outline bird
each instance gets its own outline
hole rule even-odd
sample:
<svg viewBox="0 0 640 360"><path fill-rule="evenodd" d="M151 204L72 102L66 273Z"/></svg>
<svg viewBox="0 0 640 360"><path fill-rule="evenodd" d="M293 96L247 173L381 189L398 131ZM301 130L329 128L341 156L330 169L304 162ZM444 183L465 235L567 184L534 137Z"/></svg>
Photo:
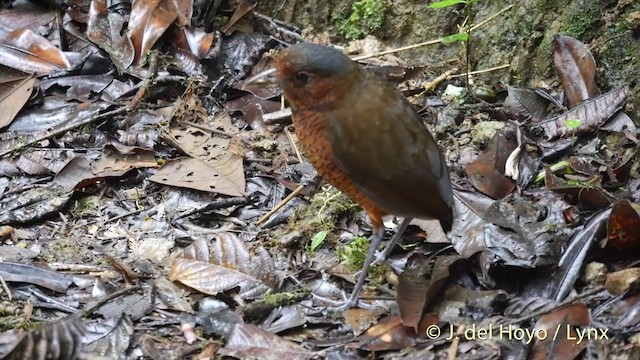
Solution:
<svg viewBox="0 0 640 360"><path fill-rule="evenodd" d="M368 269L374 260L381 261L385 260L413 218L438 220L446 233L451 230L453 219L453 193L447 165L443 154L433 136L407 98L388 82L369 71L337 49L302 41L283 50L274 59L275 66L261 76L273 76L281 88L292 110L292 120L296 135L303 152L320 176L363 208L370 219L372 230L368 252L351 294L338 308L343 309L357 306L359 294L366 280ZM377 250L384 236L383 218L386 214L404 218L382 253Z"/></svg>

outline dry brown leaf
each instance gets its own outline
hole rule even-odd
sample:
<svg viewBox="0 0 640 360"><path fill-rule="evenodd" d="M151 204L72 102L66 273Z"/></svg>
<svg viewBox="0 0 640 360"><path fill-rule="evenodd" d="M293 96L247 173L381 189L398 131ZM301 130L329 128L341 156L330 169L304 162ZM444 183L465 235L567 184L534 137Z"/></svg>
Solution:
<svg viewBox="0 0 640 360"><path fill-rule="evenodd" d="M220 136L213 136L209 133L196 127L185 125L171 127L168 133L164 134L165 139L184 152L200 162L188 161L184 166L183 161L168 163L164 166L170 166L167 170L171 169L176 170L176 166L180 165L180 171L184 174L182 180L174 185L179 186L186 186L183 184L192 184L187 187L205 191L221 193L234 196L244 196L245 185L245 178L242 157L229 151L232 139ZM152 181L170 184L166 181L174 181L179 179L165 178L166 170L161 172L162 177L153 176ZM197 179L193 181L193 176L197 174ZM193 170L198 170L194 174Z"/></svg>
<svg viewBox="0 0 640 360"><path fill-rule="evenodd" d="M153 175L148 180L162 184L172 186L188 188L202 191L218 193L231 196L244 196L244 189L239 187L226 176L220 174L216 168L200 160L191 158L181 158L169 161ZM242 158L235 155L229 155L230 159L225 165L230 170L226 174L228 175L233 173L233 169L238 169L242 170ZM224 170L224 167L218 166Z"/></svg>
<svg viewBox="0 0 640 360"><path fill-rule="evenodd" d="M12 32L5 38L0 55L0 63L13 68L30 73L47 74L58 70L69 69L71 65L65 54L48 40L28 29L19 29Z"/></svg>
<svg viewBox="0 0 640 360"><path fill-rule="evenodd" d="M560 80L569 104L569 108L573 108L587 100L600 95L600 91L596 85L594 80L596 71L596 62L588 48L585 44L571 37L559 35L555 37L554 42L553 60L556 72Z"/></svg>
<svg viewBox="0 0 640 360"><path fill-rule="evenodd" d="M173 22L177 20L181 26L189 26L193 4L191 0L150 0L148 1L134 1L130 16L128 30L128 34L133 44L136 54L135 58L136 64L140 64L144 62L148 52Z"/></svg>
<svg viewBox="0 0 640 360"><path fill-rule="evenodd" d="M10 124L11 122L29 99L36 81L35 77L26 77L16 80L0 83L0 107L2 110L0 113L0 129Z"/></svg>
<svg viewBox="0 0 640 360"><path fill-rule="evenodd" d="M253 299L264 294L275 286L277 282L274 272L275 268L270 256L262 247L255 250L256 254L251 254L243 241L233 234L229 233L221 233L216 235L216 240L211 251L210 261L202 261L207 257L199 256L203 260L193 259L192 254L201 254L207 244L201 240L197 246L199 250L191 251L183 251L182 254L188 254L188 257L176 257L169 274L171 281L177 281L203 293L212 295L235 288L239 288L239 295L246 299Z"/></svg>

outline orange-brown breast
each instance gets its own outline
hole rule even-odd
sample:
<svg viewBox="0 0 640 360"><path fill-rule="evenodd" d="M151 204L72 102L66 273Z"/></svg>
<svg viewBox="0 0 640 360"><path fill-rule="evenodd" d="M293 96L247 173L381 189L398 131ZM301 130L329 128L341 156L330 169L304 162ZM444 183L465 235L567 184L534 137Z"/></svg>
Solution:
<svg viewBox="0 0 640 360"><path fill-rule="evenodd" d="M310 110L303 110L293 114L293 122L296 130L296 134L306 157L307 157L316 170L325 180L348 196L354 201L363 207L369 216L374 227L378 227L382 226L382 216L387 215L385 212L363 193L358 189L356 185L342 169L335 163L334 158L333 149L328 136L329 132L327 128L329 124L323 113Z"/></svg>

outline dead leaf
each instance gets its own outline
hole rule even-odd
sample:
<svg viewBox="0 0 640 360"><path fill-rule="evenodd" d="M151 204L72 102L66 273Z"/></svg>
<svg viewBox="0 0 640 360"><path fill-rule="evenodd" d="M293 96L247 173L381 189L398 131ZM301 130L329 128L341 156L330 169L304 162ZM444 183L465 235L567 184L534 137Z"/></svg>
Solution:
<svg viewBox="0 0 640 360"><path fill-rule="evenodd" d="M416 341L416 334L412 328L404 326L399 316L391 316L382 320L377 324L373 326L362 335L358 337L358 348L373 352L392 350L397 350L409 348L415 345Z"/></svg>
<svg viewBox="0 0 640 360"><path fill-rule="evenodd" d="M544 130L545 134L549 140L565 137L579 135L592 132L601 126L615 114L625 106L629 91L627 87L620 87L583 103L570 111L550 119L544 120L538 124ZM580 122L578 127L568 127L569 120L575 120Z"/></svg>
<svg viewBox="0 0 640 360"><path fill-rule="evenodd" d="M0 107L2 110L0 113L0 129L10 124L18 113L29 99L36 81L35 77L22 77L24 78L0 83Z"/></svg>
<svg viewBox="0 0 640 360"><path fill-rule="evenodd" d="M29 73L34 73L46 75L59 70L69 69L71 65L65 54L48 40L28 29L19 29L9 33L0 46L0 63L9 67L14 68Z"/></svg>
<svg viewBox="0 0 640 360"><path fill-rule="evenodd" d="M431 302L440 291L446 283L449 277L449 266L459 259L459 256L441 256L436 259L432 269L430 269L430 257L423 255L416 254L411 257L408 262L404 272L399 275L399 282L396 293L396 297L403 325L413 329L417 331L421 319L426 306ZM432 274L428 277L426 276L428 272Z"/></svg>
<svg viewBox="0 0 640 360"><path fill-rule="evenodd" d="M504 174L506 160L509 156L518 146L514 134L510 132L505 132L505 134L496 134L485 152L472 162L466 165L465 171L471 182L476 188L485 194L495 199L503 198L514 190L516 182Z"/></svg>
<svg viewBox="0 0 640 360"><path fill-rule="evenodd" d="M131 39L122 32L124 28L127 20L124 16L116 11L109 10L107 0L92 0L89 12L89 20L87 24L86 36L91 41L107 52L113 63L121 74L132 64L135 56L135 50ZM145 3L145 1L135 1L134 9L138 3Z"/></svg>
<svg viewBox="0 0 640 360"><path fill-rule="evenodd" d="M588 308L583 303L578 303L563 307L540 317L534 328L530 330L532 334L539 335L538 340L534 335L535 342L528 358L535 360L558 359L570 360L574 359L585 349L589 342L585 339L579 343L578 340L577 330L584 334L590 328L586 328L591 325L591 321Z"/></svg>
<svg viewBox="0 0 640 360"><path fill-rule="evenodd" d="M211 251L211 258L209 262L187 257L176 257L170 271L170 280L179 282L203 293L212 295L238 287L240 297L247 299L253 299L272 289L277 283L274 272L274 265L268 253L262 248L256 248L256 254L252 255L246 247L245 243L232 233L221 233L216 235L216 240ZM202 244L203 240L197 246L201 249L194 253L201 253L206 245Z"/></svg>
<svg viewBox="0 0 640 360"><path fill-rule="evenodd" d="M289 360L305 360L314 357L313 353L294 343L278 336L261 329L253 325L243 324L236 324L225 346L219 350L219 354L225 356L232 356L236 358L245 359L283 360L283 358Z"/></svg>
<svg viewBox="0 0 640 360"><path fill-rule="evenodd" d="M230 180L236 176L227 177L222 174L234 174L234 169L243 171L243 162L241 157L234 155L229 155L229 159L216 167L211 167L211 165L197 159L189 158L181 158L169 161L153 175L148 180L165 185L181 187L233 196L244 196L244 189L239 188L239 185ZM219 169L225 172L220 172Z"/></svg>
<svg viewBox="0 0 640 360"><path fill-rule="evenodd" d="M596 62L588 48L585 44L569 36L558 35L554 39L554 47L553 56L555 71L560 80L569 104L569 109L574 108L584 101L600 95L600 91L596 85L594 80L596 71Z"/></svg>
<svg viewBox="0 0 640 360"><path fill-rule="evenodd" d="M148 1L134 1L131 11L127 33L131 40L135 51L135 64L142 64L146 59L148 52L173 22L177 20L181 26L187 26L190 22L193 4L192 0L150 0Z"/></svg>
<svg viewBox="0 0 640 360"><path fill-rule="evenodd" d="M636 251L640 249L640 213L639 206L633 204L627 200L620 200L613 205L607 223L607 243L605 248L614 250L620 252Z"/></svg>

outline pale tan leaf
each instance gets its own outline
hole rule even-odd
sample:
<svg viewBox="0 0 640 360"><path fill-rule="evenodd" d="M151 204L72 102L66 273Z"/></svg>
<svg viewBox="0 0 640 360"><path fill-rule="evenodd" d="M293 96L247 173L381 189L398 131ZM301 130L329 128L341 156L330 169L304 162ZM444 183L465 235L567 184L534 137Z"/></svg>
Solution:
<svg viewBox="0 0 640 360"><path fill-rule="evenodd" d="M11 122L29 99L36 81L32 76L20 79L0 84L0 107L2 110L0 113L0 129L10 124Z"/></svg>
<svg viewBox="0 0 640 360"><path fill-rule="evenodd" d="M218 233L209 256L206 240L199 240L188 248L180 252L175 259L170 272L170 279L181 283L204 293L212 295L238 287L240 291L239 295L243 298L255 298L278 285L278 280L275 274L275 267L271 258L264 248L258 247L252 254L246 246L245 242L232 233Z"/></svg>
<svg viewBox="0 0 640 360"><path fill-rule="evenodd" d="M230 160L223 164L228 168L222 168L224 173L220 172L214 167L200 160L191 158L182 158L168 161L162 168L149 178L149 180L158 183L171 186L183 187L202 191L213 192L231 196L244 196L244 175L242 165L242 158L234 155L229 155Z"/></svg>

